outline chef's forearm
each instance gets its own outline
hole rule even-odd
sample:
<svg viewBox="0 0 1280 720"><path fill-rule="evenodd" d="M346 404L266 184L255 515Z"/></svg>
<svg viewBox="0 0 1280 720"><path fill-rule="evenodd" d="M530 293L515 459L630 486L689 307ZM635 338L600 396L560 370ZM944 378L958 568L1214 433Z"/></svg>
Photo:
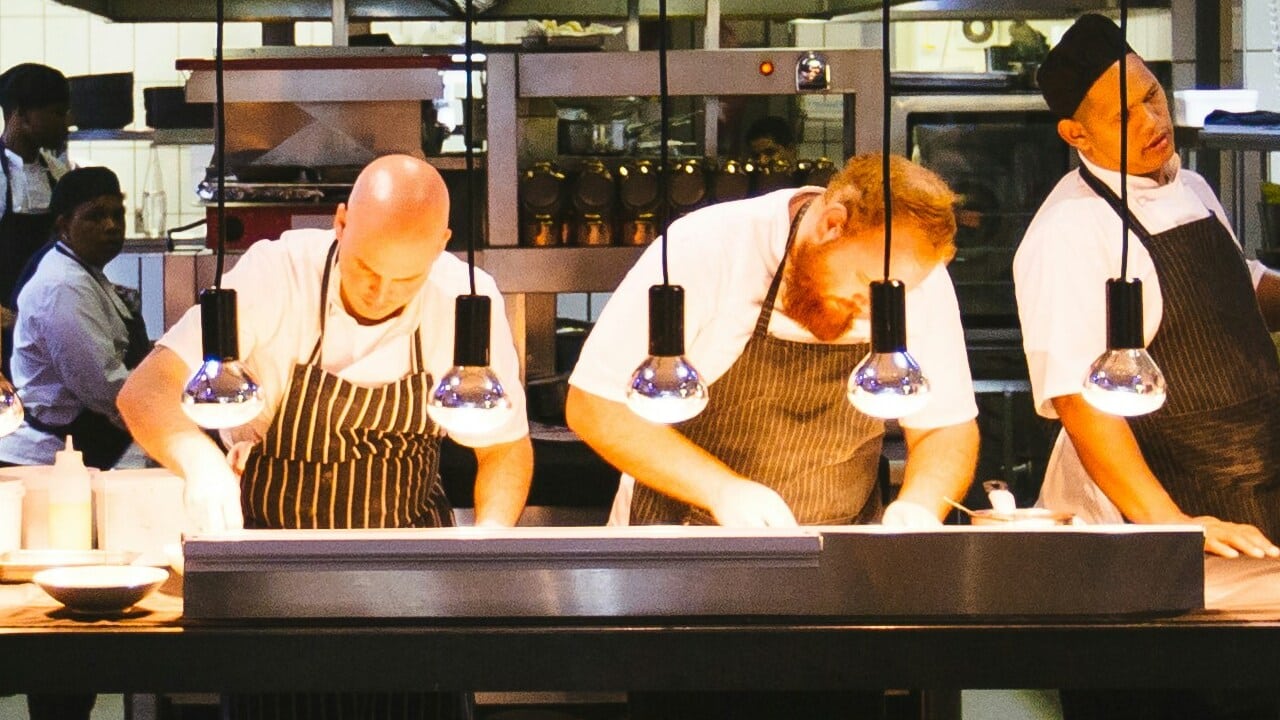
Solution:
<svg viewBox="0 0 1280 720"><path fill-rule="evenodd" d="M477 460L477 472L474 490L476 525L492 525L508 527L516 524L527 500L532 477L533 461L531 442L527 436L518 441L475 449Z"/></svg>
<svg viewBox="0 0 1280 720"><path fill-rule="evenodd" d="M161 346L148 355L130 375L117 397L117 405L133 438L150 456L175 473L187 477L201 468L211 468L217 464L226 465L226 460L220 448L181 411L180 398L189 371L184 362L172 351Z"/></svg>
<svg viewBox="0 0 1280 720"><path fill-rule="evenodd" d="M648 422L631 412L624 404L608 400L571 386L566 405L566 418L570 427L606 461L653 489L688 504L710 510L721 492L727 487L745 480L720 461L673 428Z"/></svg>
<svg viewBox="0 0 1280 720"><path fill-rule="evenodd" d="M1280 331L1280 274L1273 270L1265 270L1256 288L1257 299L1268 329L1274 332Z"/></svg>
<svg viewBox="0 0 1280 720"><path fill-rule="evenodd" d="M1129 520L1138 523L1180 522L1187 516L1180 510L1147 465L1135 438L1125 419L1104 413L1092 407L1078 394L1053 398L1052 402L1085 469L1094 482Z"/></svg>
<svg viewBox="0 0 1280 720"><path fill-rule="evenodd" d="M904 436L907 442L908 452L902 487L897 499L915 503L929 509L940 518L945 517L950 508L943 498L958 500L963 497L972 481L977 459L979 437L976 422L970 421L960 424L922 430L904 428Z"/></svg>

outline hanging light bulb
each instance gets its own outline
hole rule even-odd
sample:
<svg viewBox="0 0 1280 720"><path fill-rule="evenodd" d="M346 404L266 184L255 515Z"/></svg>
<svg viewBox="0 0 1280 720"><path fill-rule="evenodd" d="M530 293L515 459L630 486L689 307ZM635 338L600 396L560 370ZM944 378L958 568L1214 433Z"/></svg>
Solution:
<svg viewBox="0 0 1280 720"><path fill-rule="evenodd" d="M1107 283L1107 351L1098 357L1090 367L1084 383L1083 397L1093 406L1102 412L1127 417L1147 414L1160 408L1166 400L1166 384L1163 374L1144 346L1142 330L1142 289L1140 280L1109 279Z"/></svg>
<svg viewBox="0 0 1280 720"><path fill-rule="evenodd" d="M455 313L454 364L441 378L428 401L427 411L432 420L450 432L464 436L488 433L500 427L512 416L513 406L500 381L489 365L489 346L491 303L487 296L471 294L456 297Z"/></svg>
<svg viewBox="0 0 1280 720"><path fill-rule="evenodd" d="M202 338L204 361L186 385L182 397L182 407L187 416L203 428L221 429L239 426L249 422L261 412L264 405L257 382L238 359L238 346L235 290L210 287L200 294Z"/></svg>
<svg viewBox="0 0 1280 720"><path fill-rule="evenodd" d="M15 431L22 424L24 417L24 409L15 387L0 373L0 437L8 435Z"/></svg>
<svg viewBox="0 0 1280 720"><path fill-rule="evenodd" d="M849 401L860 411L870 416L893 419L912 414L924 407L930 396L930 386L919 365L906 349L905 286L897 280L871 282L871 351L854 369L848 381L847 394Z"/></svg>
<svg viewBox="0 0 1280 720"><path fill-rule="evenodd" d="M627 405L636 414L653 423L670 424L685 421L699 414L707 406L708 394L699 374L684 356L684 292L681 286L663 284L651 286L649 294L649 355L632 374L627 393Z"/></svg>

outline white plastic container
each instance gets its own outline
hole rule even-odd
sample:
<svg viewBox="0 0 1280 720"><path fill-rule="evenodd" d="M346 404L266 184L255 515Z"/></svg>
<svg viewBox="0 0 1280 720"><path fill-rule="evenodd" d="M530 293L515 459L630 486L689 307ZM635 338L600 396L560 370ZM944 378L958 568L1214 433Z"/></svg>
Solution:
<svg viewBox="0 0 1280 720"><path fill-rule="evenodd" d="M183 498L185 481L166 469L129 469L97 472L93 485L98 533L98 547L103 550L135 552L142 554L137 562L167 564L164 545L180 543L185 517Z"/></svg>
<svg viewBox="0 0 1280 720"><path fill-rule="evenodd" d="M17 550L21 548L24 486L20 480L14 479L0 479L0 554Z"/></svg>
<svg viewBox="0 0 1280 720"><path fill-rule="evenodd" d="M1174 121L1177 126L1203 127L1205 117L1215 110L1223 110L1231 112L1250 112L1258 110L1258 91L1247 89L1213 89L1209 90L1175 90L1174 95Z"/></svg>
<svg viewBox="0 0 1280 720"><path fill-rule="evenodd" d="M52 472L52 465L19 466L0 468L0 481L13 479L21 481L24 487L22 503L21 547L25 549L43 550L49 548L48 539L48 488L49 478Z"/></svg>
<svg viewBox="0 0 1280 720"><path fill-rule="evenodd" d="M93 521L91 479L88 469L84 466L81 453L73 449L72 438L68 435L65 449L56 453L55 462L50 478L48 493L48 530L50 548L68 550L89 550L93 548Z"/></svg>

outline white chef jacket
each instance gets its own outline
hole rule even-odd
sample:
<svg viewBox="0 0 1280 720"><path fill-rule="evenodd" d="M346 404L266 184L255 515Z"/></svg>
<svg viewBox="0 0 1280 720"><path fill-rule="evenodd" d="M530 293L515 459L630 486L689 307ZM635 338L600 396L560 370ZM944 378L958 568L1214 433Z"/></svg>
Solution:
<svg viewBox="0 0 1280 720"><path fill-rule="evenodd" d="M65 155L55 156L44 150L40 151L42 158L28 164L22 158L7 147L4 151L10 174L13 180L12 197L14 212L26 214L47 213L52 191L51 174L55 181L72 168ZM5 212L3 202L8 182L0 172L0 218Z"/></svg>
<svg viewBox="0 0 1280 720"><path fill-rule="evenodd" d="M785 251L790 225L789 202L798 190L786 188L758 198L722 203L699 210L672 223L669 229L669 281L685 288L685 355L709 387L729 369L741 354L754 329L772 279ZM924 409L899 421L905 428L928 429L972 421L977 411L954 287L945 268L940 266L907 292L907 347L930 380L932 395ZM625 402L630 376L648 354L648 292L651 285L662 283L660 240L647 249L610 298L585 343L569 382L579 389L615 402ZM769 327L769 334L788 341L822 343L775 304ZM625 524L633 479L624 474L610 523ZM871 333L868 319L862 317L838 343L868 342Z"/></svg>
<svg viewBox="0 0 1280 720"><path fill-rule="evenodd" d="M265 404L264 411L249 424L223 432L225 442L260 441L271 423L287 389L295 364L307 362L320 332L321 284L325 263L334 235L332 230L304 229L285 232L279 240L254 243L223 278L223 287L236 290L240 357L259 383ZM358 385L374 387L397 381L410 371L411 338L420 325L425 368L437 380L452 366L455 298L469 292L467 264L446 252L436 260L419 294L395 317L374 325L361 325L347 313L339 296L340 270L336 263L331 272L328 296L325 300L326 324L320 362L325 370ZM461 444L479 448L520 439L528 434L524 392L520 382L519 366L502 299L491 276L476 269L477 292L492 298L490 362L514 406L511 420L485 436L453 438ZM199 305L190 309L157 343L176 352L193 372L203 362Z"/></svg>
<svg viewBox="0 0 1280 720"><path fill-rule="evenodd" d="M1080 393L1090 364L1106 350L1106 281L1120 274L1121 222L1116 212L1073 171L1062 178L1037 212L1016 253L1013 268L1018 309L1036 411L1046 418L1057 418L1051 398ZM1133 217L1154 235L1214 214L1230 232L1223 209L1202 176L1182 168L1176 154L1169 161L1173 179L1161 186L1147 177L1129 176L1129 204ZM1061 432L1052 451L1039 501L1042 506L1073 513L1089 522L1123 522L1123 516L1088 476L1065 432ZM1142 280L1145 343L1149 344L1159 330L1163 307L1159 281L1149 254L1136 235L1130 234L1127 277ZM1081 157L1092 173L1119 194L1119 173L1102 169ZM1248 261L1255 288L1266 269L1258 261Z"/></svg>
<svg viewBox="0 0 1280 720"><path fill-rule="evenodd" d="M14 333L13 378L28 413L37 416L45 425L68 425L85 409L101 414L120 427L125 427L115 405L116 397L129 374L123 362L129 339L124 318L130 312L103 273L90 270L60 252L53 250L46 253L18 298L19 309ZM50 464L65 441L24 424L12 434L0 439L0 460L21 465Z"/></svg>

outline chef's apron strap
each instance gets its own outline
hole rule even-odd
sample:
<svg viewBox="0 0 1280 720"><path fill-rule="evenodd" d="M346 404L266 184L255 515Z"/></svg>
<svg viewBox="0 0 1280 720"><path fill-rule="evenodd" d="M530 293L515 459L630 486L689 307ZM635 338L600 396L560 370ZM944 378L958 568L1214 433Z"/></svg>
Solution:
<svg viewBox="0 0 1280 720"><path fill-rule="evenodd" d="M763 337L767 332L775 302L783 278L787 257L795 239L801 220L813 201L809 199L799 208L791 222L782 258L776 270L758 316L753 334L754 337Z"/></svg>
<svg viewBox="0 0 1280 720"><path fill-rule="evenodd" d="M1123 219L1127 214L1130 221L1130 229L1140 238L1144 241L1149 241L1154 237L1128 209L1114 191L1089 170L1083 163L1079 169L1081 179Z"/></svg>
<svg viewBox="0 0 1280 720"><path fill-rule="evenodd" d="M321 282L319 310L319 335L308 359L305 364L314 365L319 361L324 335L328 310L328 294L332 268L334 268L337 250L337 240L335 239L331 244L327 254Z"/></svg>

